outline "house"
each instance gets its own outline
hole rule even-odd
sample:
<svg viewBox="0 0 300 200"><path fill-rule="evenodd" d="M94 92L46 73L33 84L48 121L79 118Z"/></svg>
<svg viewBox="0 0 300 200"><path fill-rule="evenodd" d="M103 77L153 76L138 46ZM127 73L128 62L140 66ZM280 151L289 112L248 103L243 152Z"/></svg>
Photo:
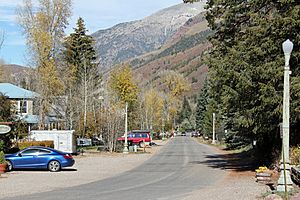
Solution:
<svg viewBox="0 0 300 200"><path fill-rule="evenodd" d="M29 132L31 128L32 127L37 126L39 122L39 116L34 113L34 103L35 99L40 95L38 93L19 87L10 83L0 83L0 93L1 93L6 96L11 102L13 106L12 107L14 113L16 118L21 120L28 124L29 126ZM54 114L50 116L46 116L44 120L45 128L50 130L51 129L58 129L60 125L59 125L62 121L57 119L57 118Z"/></svg>
<svg viewBox="0 0 300 200"><path fill-rule="evenodd" d="M27 90L17 86L10 83L0 83L0 92L4 95L8 97L8 98L11 102L13 106L14 111L16 114L17 115L22 116L29 115L33 115L33 101L38 95L38 94L32 91Z"/></svg>

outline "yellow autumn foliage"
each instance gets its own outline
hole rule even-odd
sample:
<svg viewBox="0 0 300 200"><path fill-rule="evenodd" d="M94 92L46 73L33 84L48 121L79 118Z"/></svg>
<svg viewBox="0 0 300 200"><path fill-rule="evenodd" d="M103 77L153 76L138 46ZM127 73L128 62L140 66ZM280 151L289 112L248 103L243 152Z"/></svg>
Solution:
<svg viewBox="0 0 300 200"><path fill-rule="evenodd" d="M145 113L146 111L149 117L148 118L154 129L160 129L162 125L164 108L164 100L160 95L157 90L156 90L152 88L151 89L145 92L144 97Z"/></svg>
<svg viewBox="0 0 300 200"><path fill-rule="evenodd" d="M121 66L114 69L111 73L109 79L109 85L112 90L114 93L118 98L120 100L123 102L127 102L129 103L137 101L138 97L139 90L137 85L134 81L132 71L129 65L124 65L126 66Z"/></svg>

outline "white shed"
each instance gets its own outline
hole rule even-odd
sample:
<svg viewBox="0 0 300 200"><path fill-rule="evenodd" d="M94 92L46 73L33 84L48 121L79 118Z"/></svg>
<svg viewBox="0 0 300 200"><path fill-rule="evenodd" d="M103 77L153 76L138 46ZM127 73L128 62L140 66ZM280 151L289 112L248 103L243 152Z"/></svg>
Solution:
<svg viewBox="0 0 300 200"><path fill-rule="evenodd" d="M74 133L76 131L72 130L32 130L30 133L29 138L35 141L39 141L52 140L54 143L54 149L55 149L68 153L76 153L76 139Z"/></svg>

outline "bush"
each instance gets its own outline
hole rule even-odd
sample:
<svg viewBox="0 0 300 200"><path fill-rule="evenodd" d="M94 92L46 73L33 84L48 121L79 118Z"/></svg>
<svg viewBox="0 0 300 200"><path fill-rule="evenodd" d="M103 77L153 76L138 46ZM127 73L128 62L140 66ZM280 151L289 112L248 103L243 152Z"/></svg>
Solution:
<svg viewBox="0 0 300 200"><path fill-rule="evenodd" d="M0 164L2 164L6 163L5 158L4 152L2 151L0 151Z"/></svg>
<svg viewBox="0 0 300 200"><path fill-rule="evenodd" d="M24 141L26 142L22 142L18 143L18 146L20 150L24 149L31 146L40 146L54 148L54 142L52 141Z"/></svg>
<svg viewBox="0 0 300 200"><path fill-rule="evenodd" d="M161 140L162 138L163 137L159 134L161 133L153 133L152 138L154 140Z"/></svg>
<svg viewBox="0 0 300 200"><path fill-rule="evenodd" d="M290 151L290 158L291 164L295 165L299 165L300 163L300 147L299 145L296 147L292 147Z"/></svg>

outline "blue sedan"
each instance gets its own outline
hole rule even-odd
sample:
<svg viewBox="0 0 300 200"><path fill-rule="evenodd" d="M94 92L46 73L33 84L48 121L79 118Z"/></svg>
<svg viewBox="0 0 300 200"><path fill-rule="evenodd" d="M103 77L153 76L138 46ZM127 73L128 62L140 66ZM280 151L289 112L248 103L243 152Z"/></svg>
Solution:
<svg viewBox="0 0 300 200"><path fill-rule="evenodd" d="M61 170L61 168L66 167L72 167L75 162L71 154L61 152L57 150L51 148L35 146L32 146L18 152L14 154L6 155L5 158L8 164L8 171L10 171L14 169L47 169L52 172L56 172Z"/></svg>

